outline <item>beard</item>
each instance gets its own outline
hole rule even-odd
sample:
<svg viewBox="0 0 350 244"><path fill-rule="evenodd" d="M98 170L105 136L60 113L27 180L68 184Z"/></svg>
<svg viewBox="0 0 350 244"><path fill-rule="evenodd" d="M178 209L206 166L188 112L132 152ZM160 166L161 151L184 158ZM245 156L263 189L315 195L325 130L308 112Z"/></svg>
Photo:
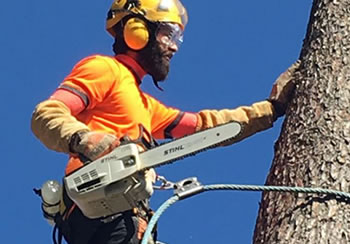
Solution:
<svg viewBox="0 0 350 244"><path fill-rule="evenodd" d="M167 77L170 69L170 58L166 56L166 51L162 50L161 45L156 41L152 41L154 42L150 42L148 46L140 51L139 52L139 56L138 60L140 64L148 74L152 77L154 82L164 81Z"/></svg>

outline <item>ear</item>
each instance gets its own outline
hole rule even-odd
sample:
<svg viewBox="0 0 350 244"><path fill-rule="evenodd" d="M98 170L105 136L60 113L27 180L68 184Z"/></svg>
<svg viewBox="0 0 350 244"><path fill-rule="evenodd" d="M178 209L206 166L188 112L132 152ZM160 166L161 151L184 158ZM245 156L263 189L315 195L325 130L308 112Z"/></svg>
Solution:
<svg viewBox="0 0 350 244"><path fill-rule="evenodd" d="M133 49L134 50L140 50L146 46L149 40L149 32L147 26L147 24L142 20L138 18L131 18L125 23L124 27L123 34L125 42L129 48Z"/></svg>

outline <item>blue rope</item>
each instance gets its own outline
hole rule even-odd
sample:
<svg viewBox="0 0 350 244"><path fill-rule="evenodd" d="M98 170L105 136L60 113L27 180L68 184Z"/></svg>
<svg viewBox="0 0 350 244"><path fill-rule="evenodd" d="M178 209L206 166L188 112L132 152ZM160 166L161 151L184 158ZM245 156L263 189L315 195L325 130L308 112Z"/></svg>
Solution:
<svg viewBox="0 0 350 244"><path fill-rule="evenodd" d="M141 244L147 244L148 239L151 237L152 231L158 220L164 211L180 199L177 195L174 195L163 203L157 210L155 214L152 217L149 223L148 224L147 228L142 240Z"/></svg>
<svg viewBox="0 0 350 244"><path fill-rule="evenodd" d="M199 194L205 191L220 190L229 190L252 191L266 191L289 192L300 193L317 194L322 194L334 196L340 198L344 198L350 201L350 193L343 192L334 190L330 190L321 188L294 187L280 186L267 186L251 185L219 184L214 185L203 185L203 191L197 193L193 195ZM157 210L152 217L144 234L141 244L147 244L148 239L151 238L152 231L158 220L165 210L178 201L182 199L177 195L174 195L163 203Z"/></svg>

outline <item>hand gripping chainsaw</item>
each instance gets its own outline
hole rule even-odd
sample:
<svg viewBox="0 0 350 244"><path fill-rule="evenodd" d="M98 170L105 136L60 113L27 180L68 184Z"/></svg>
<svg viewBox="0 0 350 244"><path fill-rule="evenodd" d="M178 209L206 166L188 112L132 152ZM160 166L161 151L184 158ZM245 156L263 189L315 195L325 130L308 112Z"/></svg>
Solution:
<svg viewBox="0 0 350 244"><path fill-rule="evenodd" d="M86 164L81 168L69 175L65 177L64 181L66 190L69 196L78 206L87 218L96 218L105 217L134 208L139 202L149 198L153 192L153 187L151 182L145 180L145 171L148 169L171 163L175 161L221 145L226 142L233 140L239 136L242 130L242 124L233 121L228 123L192 134L160 145L156 147L143 152L139 152L138 144L130 143L119 146L110 153L90 163Z"/></svg>

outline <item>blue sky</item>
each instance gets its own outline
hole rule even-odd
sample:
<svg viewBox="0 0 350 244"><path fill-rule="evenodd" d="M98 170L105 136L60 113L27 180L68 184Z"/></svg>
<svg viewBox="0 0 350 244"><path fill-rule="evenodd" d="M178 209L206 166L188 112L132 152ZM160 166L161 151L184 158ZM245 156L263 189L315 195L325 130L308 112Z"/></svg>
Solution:
<svg viewBox="0 0 350 244"><path fill-rule="evenodd" d="M1 53L0 68L2 87L0 91L1 109L0 121L3 135L1 145L2 165L2 194L0 206L3 211L0 232L1 242L15 244L25 243L46 244L51 242L51 228L41 216L40 199L32 193L32 188L39 187L47 179L62 179L66 156L46 149L30 132L30 116L35 105L49 96L68 73L76 62L85 56L98 53L112 55L112 40L104 30L104 20L111 1L68 1L18 0L4 2L0 10L1 35L0 42ZM162 86L165 91L161 92L154 88L150 79L146 78L143 83L143 89L167 105L194 112L207 108L218 109L247 105L267 98L272 84L278 75L297 59L304 39L312 1L288 0L218 1L214 3L208 0L198 1L182 0L189 13L189 23L185 32L184 43L173 59L169 79ZM166 211L159 221L159 236L161 240L170 244L225 243L251 243L261 193L229 192L208 192L180 202ZM176 181L195 175L204 184L264 184L273 156L273 146L279 135L282 118L271 129L256 135L230 147L215 149L161 168L157 171L171 180ZM173 192L156 192L150 202L155 210Z"/></svg>

